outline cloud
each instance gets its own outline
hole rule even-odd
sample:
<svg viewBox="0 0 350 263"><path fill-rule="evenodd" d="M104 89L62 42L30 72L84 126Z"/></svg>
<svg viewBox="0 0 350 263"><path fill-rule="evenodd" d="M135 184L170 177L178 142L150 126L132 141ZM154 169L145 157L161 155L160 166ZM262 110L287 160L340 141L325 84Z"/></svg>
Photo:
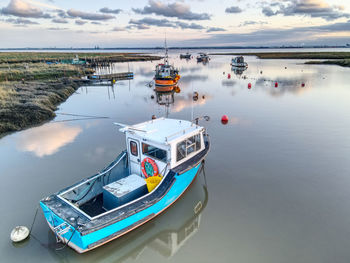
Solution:
<svg viewBox="0 0 350 263"><path fill-rule="evenodd" d="M20 0L11 0L7 7L0 9L0 13L4 15L10 15L19 17L34 18L51 18L51 15L45 13L39 8L32 5L27 2Z"/></svg>
<svg viewBox="0 0 350 263"><path fill-rule="evenodd" d="M115 27L111 30L117 32L124 31L127 29L123 27Z"/></svg>
<svg viewBox="0 0 350 263"><path fill-rule="evenodd" d="M245 45L257 45L261 46L272 45L290 45L304 43L320 44L319 39L322 39L322 35L329 33L344 32L350 35L350 19L348 22L340 23L335 23L327 25L294 28L290 29L272 29L258 30L248 33L236 33L214 34L205 40L207 45L238 45L236 46ZM196 43L203 39L195 39L184 42L191 43ZM329 37L325 39L329 44L331 39Z"/></svg>
<svg viewBox="0 0 350 263"><path fill-rule="evenodd" d="M75 19L75 24L79 25L83 25L87 23L87 21L79 20L80 19L76 20Z"/></svg>
<svg viewBox="0 0 350 263"><path fill-rule="evenodd" d="M94 21L93 21L89 23L96 25L101 25L102 23Z"/></svg>
<svg viewBox="0 0 350 263"><path fill-rule="evenodd" d="M63 28L55 27L51 27L46 29L53 31L67 30L69 28Z"/></svg>
<svg viewBox="0 0 350 263"><path fill-rule="evenodd" d="M173 28L178 27L182 29L204 29L204 27L198 24L194 23L189 23L177 21L176 22L168 20L169 19L163 19L147 18L148 17L139 20L131 19L129 22L129 28L135 28L135 27L139 29L147 29L151 26L164 27L171 27Z"/></svg>
<svg viewBox="0 0 350 263"><path fill-rule="evenodd" d="M122 9L111 9L107 7L103 7L105 8L102 8L99 10L101 13L105 13L118 14L122 12Z"/></svg>
<svg viewBox="0 0 350 263"><path fill-rule="evenodd" d="M22 151L30 152L34 153L37 157L43 157L47 155L51 155L57 152L62 147L74 141L77 136L82 132L82 128L78 126L69 126L59 123L49 123L41 126L23 131L20 135L17 143L17 147Z"/></svg>
<svg viewBox="0 0 350 263"><path fill-rule="evenodd" d="M228 13L241 13L242 11L242 9L240 7L236 6L231 6L233 7L229 7L225 9L225 12Z"/></svg>
<svg viewBox="0 0 350 263"><path fill-rule="evenodd" d="M176 22L176 25L182 29L204 29L204 27L202 25L194 23L177 22Z"/></svg>
<svg viewBox="0 0 350 263"><path fill-rule="evenodd" d="M29 24L33 25L36 24L40 24L38 23L27 19L19 18L13 19L15 18L8 18L10 19L3 20L3 21L17 25L29 25Z"/></svg>
<svg viewBox="0 0 350 263"><path fill-rule="evenodd" d="M173 25L174 24L167 19L160 19L148 18L144 18L139 20L131 19L129 22L129 24L140 25L154 26L163 27L172 27Z"/></svg>
<svg viewBox="0 0 350 263"><path fill-rule="evenodd" d="M169 17L175 17L179 19L188 20L208 20L210 19L210 15L206 13L194 13L191 11L189 6L183 3L179 2L177 2L169 4L161 2L162 1L149 0L149 5L145 6L143 9L138 8L134 8L132 9L135 13L140 14L154 14Z"/></svg>
<svg viewBox="0 0 350 263"><path fill-rule="evenodd" d="M79 18L89 20L107 20L114 19L115 17L115 16L107 14L93 13L85 12L73 9L69 9L67 12L67 14L71 17L75 18Z"/></svg>
<svg viewBox="0 0 350 263"><path fill-rule="evenodd" d="M256 24L262 25L267 24L267 22L259 21L255 21L249 20L251 21L246 21L244 22L239 24L239 27L250 25L258 25Z"/></svg>
<svg viewBox="0 0 350 263"><path fill-rule="evenodd" d="M332 20L344 17L350 17L350 14L341 12L345 8L342 6L331 6L323 0L288 0L281 2L274 2L267 6L263 6L262 13L267 16L272 16L280 14L286 16L303 15L313 17L320 17L326 20Z"/></svg>
<svg viewBox="0 0 350 263"><path fill-rule="evenodd" d="M53 21L51 22L56 23L66 24L69 22L65 19L61 18L56 18L51 20Z"/></svg>
<svg viewBox="0 0 350 263"><path fill-rule="evenodd" d="M211 27L207 29L207 32L213 32L226 31L226 29L217 27Z"/></svg>

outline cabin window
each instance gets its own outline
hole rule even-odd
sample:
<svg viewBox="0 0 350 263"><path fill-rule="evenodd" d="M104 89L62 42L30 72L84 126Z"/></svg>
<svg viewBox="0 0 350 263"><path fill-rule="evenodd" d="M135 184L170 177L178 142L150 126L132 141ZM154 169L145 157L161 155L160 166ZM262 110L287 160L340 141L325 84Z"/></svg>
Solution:
<svg viewBox="0 0 350 263"><path fill-rule="evenodd" d="M200 134L196 134L198 135L195 135L185 139L185 140L178 143L177 146L177 162L185 158L189 155L195 152L200 150L201 146L201 138Z"/></svg>
<svg viewBox="0 0 350 263"><path fill-rule="evenodd" d="M130 141L130 151L132 155L137 156L138 156L138 152L137 143L134 141Z"/></svg>
<svg viewBox="0 0 350 263"><path fill-rule="evenodd" d="M167 160L167 154L166 150L160 149L154 146L144 143L142 143L142 153L147 156L152 157L161 161L166 162Z"/></svg>

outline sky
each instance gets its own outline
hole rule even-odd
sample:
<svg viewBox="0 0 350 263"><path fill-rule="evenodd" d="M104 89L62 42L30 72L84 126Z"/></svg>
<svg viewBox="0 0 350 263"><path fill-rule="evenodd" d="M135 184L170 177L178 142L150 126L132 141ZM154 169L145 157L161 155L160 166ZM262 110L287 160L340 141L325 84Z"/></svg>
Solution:
<svg viewBox="0 0 350 263"><path fill-rule="evenodd" d="M97 1L83 0L0 0L0 48L20 48L31 47L35 48L50 47L77 47L91 48L97 46L105 48L109 47L150 47L163 46L165 35L169 46L186 47L209 46L270 46L293 45L344 45L350 42L350 0L344 0L229 0L218 0L214 1L204 0L137 0L123 1L101 0Z"/></svg>

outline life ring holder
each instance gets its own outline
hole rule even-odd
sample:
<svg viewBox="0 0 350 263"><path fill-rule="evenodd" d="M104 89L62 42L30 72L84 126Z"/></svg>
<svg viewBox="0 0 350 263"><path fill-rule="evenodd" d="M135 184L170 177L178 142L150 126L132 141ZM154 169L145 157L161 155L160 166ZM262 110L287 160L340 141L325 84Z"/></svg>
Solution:
<svg viewBox="0 0 350 263"><path fill-rule="evenodd" d="M146 179L147 178L151 176L155 176L158 175L158 167L154 160L148 157L146 157L146 159L145 157L141 163L141 168L142 172ZM153 170L153 175L148 175L146 171L145 165L146 162L150 164L152 166Z"/></svg>

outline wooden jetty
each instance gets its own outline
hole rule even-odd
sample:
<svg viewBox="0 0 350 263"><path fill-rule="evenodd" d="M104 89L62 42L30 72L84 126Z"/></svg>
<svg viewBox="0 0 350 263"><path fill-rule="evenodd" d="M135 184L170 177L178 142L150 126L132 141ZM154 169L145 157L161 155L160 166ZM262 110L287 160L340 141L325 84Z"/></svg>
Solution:
<svg viewBox="0 0 350 263"><path fill-rule="evenodd" d="M129 80L134 78L134 76L133 72L123 72L121 73L104 74L94 75L88 75L87 77L87 81L92 83L101 82L109 82L114 83L119 80Z"/></svg>

